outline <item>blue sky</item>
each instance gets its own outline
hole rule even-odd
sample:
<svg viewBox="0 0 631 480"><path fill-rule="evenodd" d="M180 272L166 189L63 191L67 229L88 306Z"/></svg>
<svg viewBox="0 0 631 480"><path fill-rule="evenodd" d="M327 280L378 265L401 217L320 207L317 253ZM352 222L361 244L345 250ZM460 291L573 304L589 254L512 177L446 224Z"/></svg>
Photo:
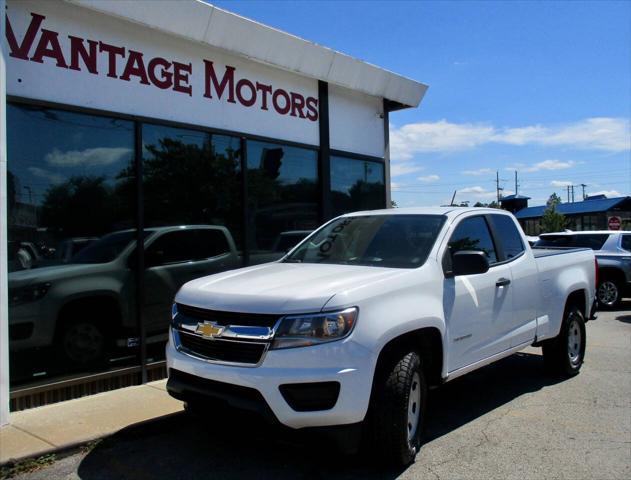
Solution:
<svg viewBox="0 0 631 480"><path fill-rule="evenodd" d="M519 171L519 193L532 196L531 205L541 204L555 191L566 201L566 184L585 184L588 195L603 192L610 196L631 195L631 1L600 1L587 2L569 1L546 2L438 1L409 2L321 1L210 1L215 5L348 54L422 82L430 87L420 107L391 114L393 199L401 206L447 204L456 189L456 201L487 202L495 197L495 174L498 170L506 193L514 192L514 170ZM576 187L575 198L580 199L581 187Z"/></svg>

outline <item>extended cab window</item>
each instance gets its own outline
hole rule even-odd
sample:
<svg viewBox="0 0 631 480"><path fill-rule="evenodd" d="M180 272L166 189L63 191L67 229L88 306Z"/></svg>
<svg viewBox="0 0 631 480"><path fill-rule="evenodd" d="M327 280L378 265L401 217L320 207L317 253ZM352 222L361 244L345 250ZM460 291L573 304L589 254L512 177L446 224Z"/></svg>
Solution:
<svg viewBox="0 0 631 480"><path fill-rule="evenodd" d="M621 246L625 251L631 252L631 234L624 234L626 235L622 235Z"/></svg>
<svg viewBox="0 0 631 480"><path fill-rule="evenodd" d="M515 223L512 218L506 215L499 215L495 214L490 216L492 222L496 233L496 238L498 238L503 248L504 255L506 260L519 256L525 249L520 233Z"/></svg>
<svg viewBox="0 0 631 480"><path fill-rule="evenodd" d="M479 216L464 219L459 224L451 237L448 245L448 249L452 257L457 251L470 250L481 251L486 254L489 264L497 263L497 254L488 226L484 217Z"/></svg>

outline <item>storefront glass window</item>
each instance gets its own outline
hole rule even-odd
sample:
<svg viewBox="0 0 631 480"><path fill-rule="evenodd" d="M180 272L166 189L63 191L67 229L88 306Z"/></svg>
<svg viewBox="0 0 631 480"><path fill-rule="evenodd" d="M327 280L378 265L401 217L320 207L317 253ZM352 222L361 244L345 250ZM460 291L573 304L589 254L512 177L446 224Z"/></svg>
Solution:
<svg viewBox="0 0 631 480"><path fill-rule="evenodd" d="M143 152L143 188L146 238L145 243L145 257L143 317L147 332L149 361L163 359L171 302L181 285L196 278L242 266L241 244L243 236L240 170L240 138L216 134L147 124L142 128Z"/></svg>
<svg viewBox="0 0 631 480"><path fill-rule="evenodd" d="M384 167L382 163L336 156L331 156L331 190L333 215L335 216L354 211L378 209L385 208L385 194Z"/></svg>
<svg viewBox="0 0 631 480"><path fill-rule="evenodd" d="M136 265L128 260L135 247L134 123L114 118L73 113L36 106L9 104L7 108L8 164L8 213L10 360L12 387L114 369L138 363L135 350L127 348L126 340L137 336L135 307Z"/></svg>
<svg viewBox="0 0 631 480"><path fill-rule="evenodd" d="M250 264L264 263L280 258L287 250L319 225L318 194L317 152L313 150L248 140L247 149L248 220Z"/></svg>

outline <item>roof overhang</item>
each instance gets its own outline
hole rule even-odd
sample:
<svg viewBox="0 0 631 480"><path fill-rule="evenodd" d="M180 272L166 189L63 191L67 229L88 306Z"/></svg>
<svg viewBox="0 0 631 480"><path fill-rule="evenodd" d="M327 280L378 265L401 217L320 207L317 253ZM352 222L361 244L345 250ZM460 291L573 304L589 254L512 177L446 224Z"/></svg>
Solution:
<svg viewBox="0 0 631 480"><path fill-rule="evenodd" d="M198 0L163 0L152 6L136 0L66 0L67 2L112 16L117 17L169 34L207 45L250 60L323 81L366 94L386 99L392 102L393 110L418 106L428 87L423 84L325 47L243 17Z"/></svg>

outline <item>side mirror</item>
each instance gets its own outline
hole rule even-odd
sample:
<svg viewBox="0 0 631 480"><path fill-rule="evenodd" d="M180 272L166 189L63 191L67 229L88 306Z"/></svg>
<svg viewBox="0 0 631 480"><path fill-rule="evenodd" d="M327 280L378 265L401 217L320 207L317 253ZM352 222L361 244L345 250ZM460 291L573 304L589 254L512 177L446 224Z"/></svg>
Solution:
<svg viewBox="0 0 631 480"><path fill-rule="evenodd" d="M489 269L489 264L485 253L481 251L465 250L456 252L453 256L452 265L452 271L454 276L464 275L479 274L487 272Z"/></svg>

